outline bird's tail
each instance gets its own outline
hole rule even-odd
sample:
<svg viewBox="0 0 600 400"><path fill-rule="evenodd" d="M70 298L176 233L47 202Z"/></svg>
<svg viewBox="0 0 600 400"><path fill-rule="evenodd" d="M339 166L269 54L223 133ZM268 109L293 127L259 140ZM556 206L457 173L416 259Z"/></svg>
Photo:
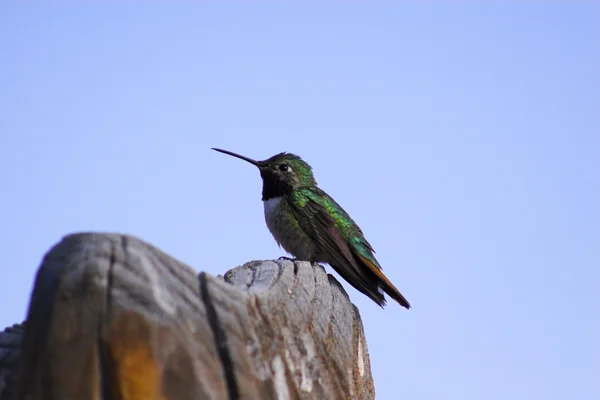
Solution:
<svg viewBox="0 0 600 400"><path fill-rule="evenodd" d="M369 269L377 279L378 283L377 286L379 287L394 300L407 309L410 309L410 304L407 300L395 286L391 282L384 274L380 267L374 264L373 262L362 256L358 255L358 257ZM382 296L377 296L372 293L365 293L375 301L382 307L386 303ZM377 299L374 297L379 297L382 299Z"/></svg>

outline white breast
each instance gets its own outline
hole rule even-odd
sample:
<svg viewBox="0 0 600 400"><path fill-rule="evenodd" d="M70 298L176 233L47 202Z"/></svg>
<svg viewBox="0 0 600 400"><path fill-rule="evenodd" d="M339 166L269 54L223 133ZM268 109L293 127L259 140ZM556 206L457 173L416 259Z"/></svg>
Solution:
<svg viewBox="0 0 600 400"><path fill-rule="evenodd" d="M314 244L310 239L300 228L297 224L291 210L290 210L285 197L276 197L263 202L264 206L265 220L268 228L271 233L280 247L282 247L289 253L301 259L307 260L311 259L314 254Z"/></svg>
<svg viewBox="0 0 600 400"><path fill-rule="evenodd" d="M266 222L270 229L274 221L278 211L282 197L276 197L268 200L264 201L264 210L265 218Z"/></svg>

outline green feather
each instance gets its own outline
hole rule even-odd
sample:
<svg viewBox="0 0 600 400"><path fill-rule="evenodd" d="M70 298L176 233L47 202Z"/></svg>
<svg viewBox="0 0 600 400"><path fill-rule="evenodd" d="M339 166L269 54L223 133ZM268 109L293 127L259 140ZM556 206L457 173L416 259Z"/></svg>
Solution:
<svg viewBox="0 0 600 400"><path fill-rule="evenodd" d="M317 187L310 188L301 188L296 190L291 194L290 199L291 203L298 208L304 208L311 203L323 209L333 220L336 228L344 240L353 250L373 263L379 268L381 268L374 256L374 251L371 245L365 238L360 228L335 200L326 193Z"/></svg>

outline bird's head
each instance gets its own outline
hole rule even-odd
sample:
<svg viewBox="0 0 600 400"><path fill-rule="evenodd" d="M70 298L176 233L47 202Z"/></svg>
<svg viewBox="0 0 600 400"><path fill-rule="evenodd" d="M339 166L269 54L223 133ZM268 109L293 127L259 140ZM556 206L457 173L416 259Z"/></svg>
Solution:
<svg viewBox="0 0 600 400"><path fill-rule="evenodd" d="M221 149L213 148L213 150L244 160L254 165L259 169L263 182L263 200L267 200L271 198L289 195L295 190L302 187L313 187L317 185L313 175L311 166L298 156L294 154L283 152L275 155L263 161L257 161L235 153Z"/></svg>

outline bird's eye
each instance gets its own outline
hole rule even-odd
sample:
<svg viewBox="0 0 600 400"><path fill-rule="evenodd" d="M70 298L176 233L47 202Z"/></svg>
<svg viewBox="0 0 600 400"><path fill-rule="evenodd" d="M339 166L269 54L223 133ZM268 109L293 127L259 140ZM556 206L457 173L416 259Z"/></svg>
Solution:
<svg viewBox="0 0 600 400"><path fill-rule="evenodd" d="M284 172L289 170L290 169L288 165L284 164L280 164L278 168L280 171L284 171Z"/></svg>

